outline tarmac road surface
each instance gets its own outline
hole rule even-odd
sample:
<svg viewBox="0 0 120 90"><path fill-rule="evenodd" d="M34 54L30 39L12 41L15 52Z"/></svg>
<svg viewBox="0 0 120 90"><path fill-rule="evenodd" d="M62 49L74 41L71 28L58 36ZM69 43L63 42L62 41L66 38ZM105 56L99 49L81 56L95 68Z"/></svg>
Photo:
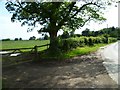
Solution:
<svg viewBox="0 0 120 90"><path fill-rule="evenodd" d="M104 47L104 48L100 50L101 55L104 61L103 63L106 68L108 72L110 77L115 81L116 81L116 83L120 85L120 56L119 52L120 48L120 41L119 41L115 43L114 43Z"/></svg>

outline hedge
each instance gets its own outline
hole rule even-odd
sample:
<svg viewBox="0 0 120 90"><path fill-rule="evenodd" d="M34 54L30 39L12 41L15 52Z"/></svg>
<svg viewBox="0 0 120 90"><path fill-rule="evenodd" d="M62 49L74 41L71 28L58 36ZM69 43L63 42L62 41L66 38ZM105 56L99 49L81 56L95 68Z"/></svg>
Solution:
<svg viewBox="0 0 120 90"><path fill-rule="evenodd" d="M58 39L58 48L62 50L63 51L68 51L78 47L82 47L86 45L89 46L93 46L95 44L104 43L102 44L115 42L118 40L116 38L106 37L102 37L104 36L100 37L78 37L74 38L62 39Z"/></svg>

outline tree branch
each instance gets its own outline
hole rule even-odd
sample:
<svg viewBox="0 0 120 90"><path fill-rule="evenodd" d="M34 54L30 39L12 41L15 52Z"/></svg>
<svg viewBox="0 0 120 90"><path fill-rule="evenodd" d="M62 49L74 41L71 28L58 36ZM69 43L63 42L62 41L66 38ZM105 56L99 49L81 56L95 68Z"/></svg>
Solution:
<svg viewBox="0 0 120 90"><path fill-rule="evenodd" d="M81 26L82 28L86 23L86 21L87 23L90 19L90 17L86 20L85 21Z"/></svg>
<svg viewBox="0 0 120 90"><path fill-rule="evenodd" d="M85 7L88 5L92 4L94 3L89 3L85 4L77 10L77 12L72 16L70 17L72 18L77 14Z"/></svg>
<svg viewBox="0 0 120 90"><path fill-rule="evenodd" d="M68 14L69 15L73 8L76 3L77 2L73 2L73 3L69 5L70 8L66 16L63 17L63 18L58 25L60 28L62 26L67 18ZM67 6L66 9L68 8Z"/></svg>
<svg viewBox="0 0 120 90"><path fill-rule="evenodd" d="M76 16L82 9L88 5L94 5L98 7L101 7L95 3L89 2L91 3L84 4L81 8L80 6L79 10L77 10L77 12L72 16L71 17L71 18L75 18L73 17Z"/></svg>

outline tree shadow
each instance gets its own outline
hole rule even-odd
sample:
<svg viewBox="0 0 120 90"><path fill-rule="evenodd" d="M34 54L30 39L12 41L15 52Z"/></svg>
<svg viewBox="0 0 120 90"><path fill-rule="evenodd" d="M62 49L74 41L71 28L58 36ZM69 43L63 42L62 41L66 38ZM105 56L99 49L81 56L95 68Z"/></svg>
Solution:
<svg viewBox="0 0 120 90"><path fill-rule="evenodd" d="M117 87L116 83L109 77L105 68L102 63L103 63L103 61L98 59L94 56L95 57L85 56L80 56L67 60L63 61L57 60L59 61L52 61L30 62L24 63L8 67L4 67L3 70L3 74L4 86L8 88L47 88L112 88Z"/></svg>

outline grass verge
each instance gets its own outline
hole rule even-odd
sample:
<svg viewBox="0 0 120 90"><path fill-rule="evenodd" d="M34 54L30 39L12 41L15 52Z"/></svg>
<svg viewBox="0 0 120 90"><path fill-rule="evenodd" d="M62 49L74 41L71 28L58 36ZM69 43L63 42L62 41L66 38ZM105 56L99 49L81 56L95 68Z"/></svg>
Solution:
<svg viewBox="0 0 120 90"><path fill-rule="evenodd" d="M88 47L90 46L78 47L77 48L70 51L63 53L57 54L55 55L54 53L54 56L52 56L49 54L43 53L42 55L42 59L47 59L45 60L50 59L48 60L52 59L61 60L67 59L80 55L90 54L91 52L95 52L96 51L101 47L108 45L109 44L96 44L93 46ZM56 53L57 53L57 52L56 51Z"/></svg>
<svg viewBox="0 0 120 90"><path fill-rule="evenodd" d="M92 52L98 51L97 50L101 47L107 45L105 44L97 44L95 45L90 47L88 46L83 47L79 47L75 49L64 54L64 58L70 58L75 56L88 54Z"/></svg>

